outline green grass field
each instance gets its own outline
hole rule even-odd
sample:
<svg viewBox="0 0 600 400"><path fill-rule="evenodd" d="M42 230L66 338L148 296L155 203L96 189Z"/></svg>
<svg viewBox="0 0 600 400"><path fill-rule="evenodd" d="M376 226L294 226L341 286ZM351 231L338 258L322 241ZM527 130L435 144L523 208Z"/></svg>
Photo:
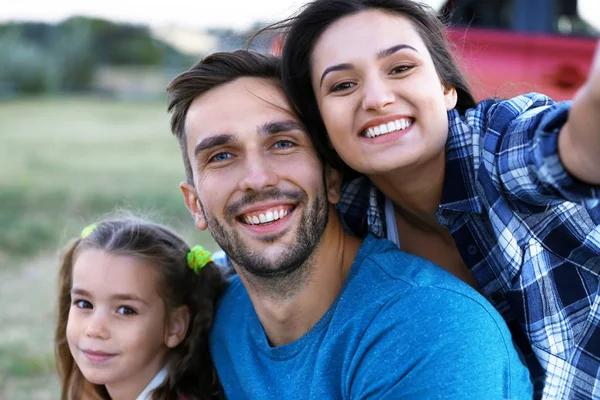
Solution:
<svg viewBox="0 0 600 400"><path fill-rule="evenodd" d="M169 116L164 102L124 102L92 98L61 98L57 99L31 99L0 102L0 399L14 400L57 399L59 390L54 371L52 349L55 309L55 291L59 250L67 241L95 218L118 208L131 208L180 230L189 241L215 247L210 235L196 231L184 205L178 186L184 175L178 144L169 129Z"/></svg>

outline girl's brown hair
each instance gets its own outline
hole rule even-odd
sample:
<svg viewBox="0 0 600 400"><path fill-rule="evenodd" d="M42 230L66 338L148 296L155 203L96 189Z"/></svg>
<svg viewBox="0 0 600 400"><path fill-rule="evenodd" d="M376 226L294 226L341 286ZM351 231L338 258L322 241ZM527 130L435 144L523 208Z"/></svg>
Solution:
<svg viewBox="0 0 600 400"><path fill-rule="evenodd" d="M100 399L110 399L104 386L93 384L85 379L74 360L66 340L66 330L70 307L73 266L79 254L88 249L97 249L113 254L132 256L146 261L155 268L159 281L158 291L168 310L184 305L189 308L190 320L187 332L183 341L169 352L168 374L163 384L153 391L152 400L169 400L183 398L190 400L221 398L221 390L208 348L208 338L217 299L225 288L225 278L217 266L210 261L197 276L187 265L187 255L190 248L180 236L167 227L128 215L100 221L88 236L72 240L64 251L59 276L58 316L55 335L55 353L58 372L62 383L61 400Z"/></svg>

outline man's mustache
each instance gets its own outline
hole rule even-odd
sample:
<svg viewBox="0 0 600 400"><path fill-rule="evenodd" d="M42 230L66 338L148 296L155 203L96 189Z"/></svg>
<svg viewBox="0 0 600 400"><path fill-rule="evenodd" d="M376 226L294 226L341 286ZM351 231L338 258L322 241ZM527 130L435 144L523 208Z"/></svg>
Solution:
<svg viewBox="0 0 600 400"><path fill-rule="evenodd" d="M287 190L283 190L276 188L275 188L259 192L251 192L245 195L240 199L229 205L225 208L224 212L225 218L233 218L240 214L241 209L255 203L274 200L277 201L282 201L298 203L306 200L307 197L305 193L299 190L293 191Z"/></svg>

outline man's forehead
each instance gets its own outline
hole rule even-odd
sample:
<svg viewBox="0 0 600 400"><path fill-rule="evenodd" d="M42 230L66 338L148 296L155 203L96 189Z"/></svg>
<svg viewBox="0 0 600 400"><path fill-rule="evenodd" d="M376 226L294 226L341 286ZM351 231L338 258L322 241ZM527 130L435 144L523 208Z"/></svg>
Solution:
<svg viewBox="0 0 600 400"><path fill-rule="evenodd" d="M193 117L193 114L205 114L214 112L217 108L222 113L230 112L235 114L249 108L256 110L264 109L267 113L269 109L278 108L291 112L291 109L282 89L274 79L244 77L218 86L197 97L192 103L188 112L188 117Z"/></svg>
<svg viewBox="0 0 600 400"><path fill-rule="evenodd" d="M296 115L292 112L288 102L281 88L276 79L243 77L211 89L194 100L189 108L186 119L186 132L190 135L194 136L203 132L211 132L229 130L236 126L242 125L246 128L255 128L275 118L285 117L289 119L297 120Z"/></svg>

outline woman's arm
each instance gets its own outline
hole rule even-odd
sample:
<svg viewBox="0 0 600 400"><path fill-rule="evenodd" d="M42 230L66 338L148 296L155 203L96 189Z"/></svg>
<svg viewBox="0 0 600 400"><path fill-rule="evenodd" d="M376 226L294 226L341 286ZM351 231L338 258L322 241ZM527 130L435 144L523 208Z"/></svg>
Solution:
<svg viewBox="0 0 600 400"><path fill-rule="evenodd" d="M600 185L600 42L599 42L588 80L584 86L580 89L574 98L571 110L567 121L560 131L558 142L559 155L566 170L582 181L595 185Z"/></svg>

